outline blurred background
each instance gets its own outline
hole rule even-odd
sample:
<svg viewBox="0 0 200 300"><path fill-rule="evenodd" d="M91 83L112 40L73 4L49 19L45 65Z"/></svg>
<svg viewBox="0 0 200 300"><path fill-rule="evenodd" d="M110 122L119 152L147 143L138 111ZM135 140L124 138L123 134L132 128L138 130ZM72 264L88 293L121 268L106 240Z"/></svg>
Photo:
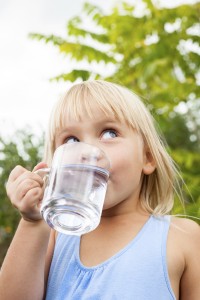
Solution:
<svg viewBox="0 0 200 300"><path fill-rule="evenodd" d="M68 1L64 0L37 0L30 2L23 0L16 1L12 0L6 1L0 0L0 156L0 266L11 241L20 218L19 214L11 205L6 195L5 184L12 169L19 164L30 170L43 158L44 135L50 112L54 104L72 83L90 79L103 79L118 83L126 86L140 95L157 122L157 126L167 144L167 149L179 166L181 174L185 182L182 189L185 205L181 205L179 199L175 199L175 207L172 214L186 214L194 218L198 222L200 215L200 1L182 0L165 1L161 0L131 0L123 1L91 0L86 2L81 0Z"/></svg>

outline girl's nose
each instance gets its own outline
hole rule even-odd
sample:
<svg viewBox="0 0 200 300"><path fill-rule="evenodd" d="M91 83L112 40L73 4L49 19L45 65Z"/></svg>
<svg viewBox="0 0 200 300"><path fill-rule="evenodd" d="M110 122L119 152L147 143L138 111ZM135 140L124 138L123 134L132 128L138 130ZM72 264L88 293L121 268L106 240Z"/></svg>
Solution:
<svg viewBox="0 0 200 300"><path fill-rule="evenodd" d="M80 158L81 163L95 164L102 159L103 156L101 150L97 148L93 148L92 151L86 148L81 154L81 160Z"/></svg>
<svg viewBox="0 0 200 300"><path fill-rule="evenodd" d="M109 170L110 166L110 163L105 153L101 149L94 145L81 142L77 143L73 143L62 147L62 159L61 159L63 164L83 164L88 165L95 166Z"/></svg>

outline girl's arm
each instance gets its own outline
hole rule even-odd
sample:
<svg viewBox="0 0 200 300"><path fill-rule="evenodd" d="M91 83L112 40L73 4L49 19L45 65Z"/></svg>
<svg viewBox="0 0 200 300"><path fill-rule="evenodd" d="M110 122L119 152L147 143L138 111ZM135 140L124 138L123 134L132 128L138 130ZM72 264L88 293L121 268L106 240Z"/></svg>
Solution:
<svg viewBox="0 0 200 300"><path fill-rule="evenodd" d="M8 251L0 273L0 299L3 300L30 300L28 299L35 300L39 299L42 300L45 293L46 283L50 263L54 247L54 232L50 233L50 229L48 226L42 219L39 212L39 207L43 194L43 181L40 176L19 166L11 172L7 185L7 192L13 205L20 211L22 218L19 225L13 240ZM35 170L44 166L44 164L39 164L35 169Z"/></svg>
<svg viewBox="0 0 200 300"><path fill-rule="evenodd" d="M182 242L183 247L185 255L185 270L183 274L181 279L180 294L180 300L200 300L200 229L199 225L192 221L188 220L183 220L182 223L183 224L182 229L185 233Z"/></svg>
<svg viewBox="0 0 200 300"><path fill-rule="evenodd" d="M33 223L26 221L22 219L19 225L14 238L6 255L0 274L0 300L12 300L14 299L18 300L42 300L45 290L45 259L49 242L50 230L43 220Z"/></svg>

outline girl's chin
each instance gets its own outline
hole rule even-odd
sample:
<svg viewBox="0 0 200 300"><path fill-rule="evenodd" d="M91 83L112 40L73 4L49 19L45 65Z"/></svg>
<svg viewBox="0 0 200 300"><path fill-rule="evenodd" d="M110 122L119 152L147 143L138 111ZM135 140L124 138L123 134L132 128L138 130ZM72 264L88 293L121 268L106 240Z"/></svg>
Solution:
<svg viewBox="0 0 200 300"><path fill-rule="evenodd" d="M103 206L103 211L105 211L113 208L116 204L107 202L106 200Z"/></svg>
<svg viewBox="0 0 200 300"><path fill-rule="evenodd" d="M105 211L113 207L111 206L113 205L110 205L106 203L104 203L103 207L103 211Z"/></svg>

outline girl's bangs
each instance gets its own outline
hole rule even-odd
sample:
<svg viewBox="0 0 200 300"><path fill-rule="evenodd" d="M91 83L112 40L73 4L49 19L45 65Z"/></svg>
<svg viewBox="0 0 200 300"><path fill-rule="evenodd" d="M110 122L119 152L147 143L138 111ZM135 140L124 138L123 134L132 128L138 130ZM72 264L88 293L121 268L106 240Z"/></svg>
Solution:
<svg viewBox="0 0 200 300"><path fill-rule="evenodd" d="M64 128L62 127L67 126L66 121L72 119L80 122L83 115L91 119L95 119L97 109L99 109L107 116L111 115L121 122L127 122L130 124L130 110L127 109L127 104L125 105L124 101L124 97L115 89L112 90L111 87L109 89L103 85L99 87L99 85L95 86L95 84L90 85L90 84L83 83L73 86L68 92L61 100L59 112L55 113L57 121L56 124L57 129Z"/></svg>

